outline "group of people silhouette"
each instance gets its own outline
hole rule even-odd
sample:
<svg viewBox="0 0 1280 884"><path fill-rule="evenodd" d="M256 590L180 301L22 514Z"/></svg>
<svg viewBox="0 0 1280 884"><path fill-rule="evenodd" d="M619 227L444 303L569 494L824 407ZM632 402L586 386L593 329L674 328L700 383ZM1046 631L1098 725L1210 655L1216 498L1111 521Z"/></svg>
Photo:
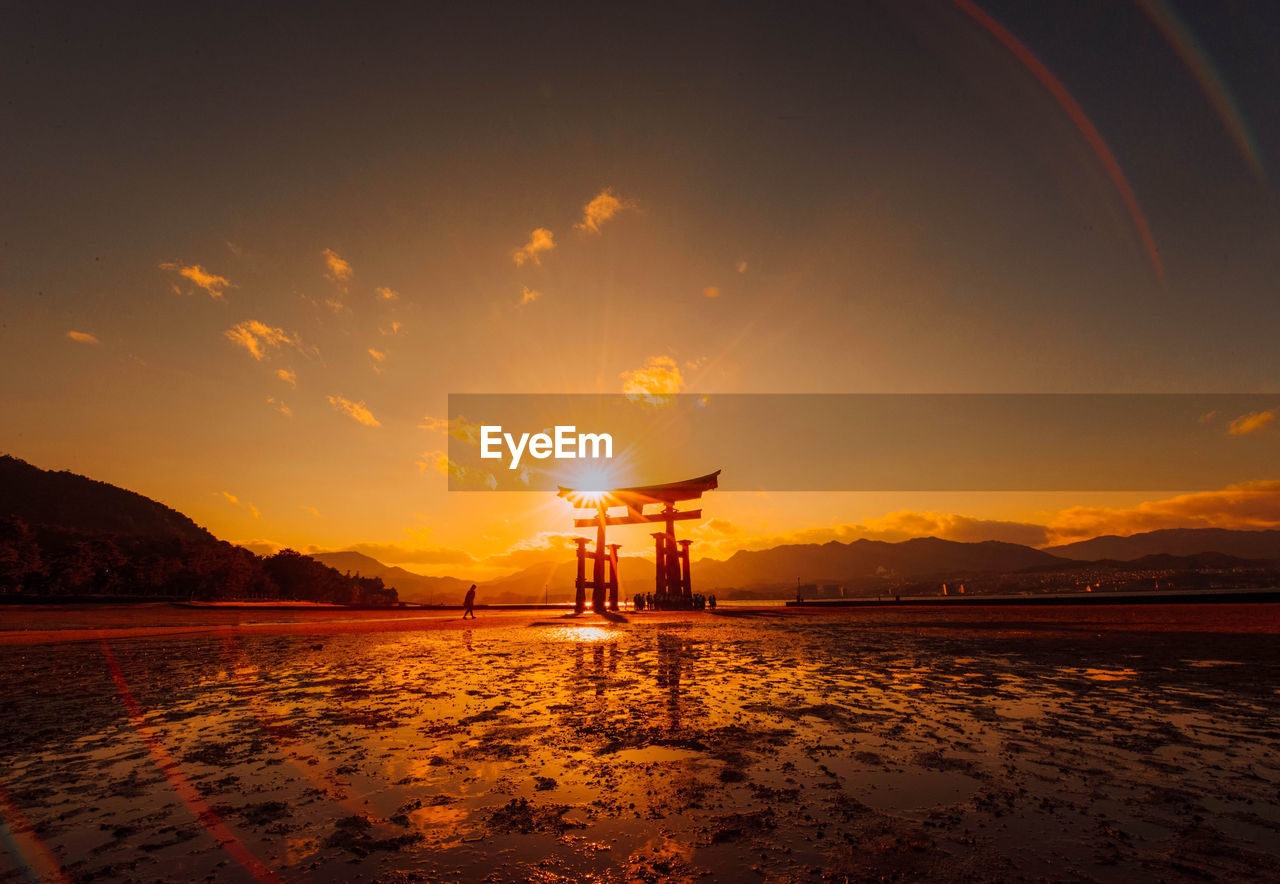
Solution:
<svg viewBox="0 0 1280 884"><path fill-rule="evenodd" d="M633 598L633 611L656 610L715 610L717 604L715 594L707 596L697 593L689 597L678 595L656 595L652 593L638 593Z"/></svg>
<svg viewBox="0 0 1280 884"><path fill-rule="evenodd" d="M717 605L715 593L708 596L695 593L691 597L664 595L655 595L651 593L637 593L633 599L633 611L658 610L715 610ZM464 611L461 619L476 619L474 608L477 586L473 583L465 594L463 605Z"/></svg>

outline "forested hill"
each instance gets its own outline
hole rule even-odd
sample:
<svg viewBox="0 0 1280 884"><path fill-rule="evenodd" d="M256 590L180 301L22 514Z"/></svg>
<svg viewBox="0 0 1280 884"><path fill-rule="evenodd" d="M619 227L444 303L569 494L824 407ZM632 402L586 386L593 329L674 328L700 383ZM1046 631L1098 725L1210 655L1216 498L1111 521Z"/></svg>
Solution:
<svg viewBox="0 0 1280 884"><path fill-rule="evenodd" d="M30 525L94 535L110 535L156 539L169 538L193 542L214 542L216 538L185 515L143 495L66 471L58 472L43 470L24 461L7 455L0 455L0 515L15 516Z"/></svg>
<svg viewBox="0 0 1280 884"><path fill-rule="evenodd" d="M388 605L397 602L396 592L377 577L348 576L289 549L264 559L241 547L219 540L183 514L139 494L68 472L45 471L10 456L0 456L0 599L145 598L208 600L298 600L363 605Z"/></svg>

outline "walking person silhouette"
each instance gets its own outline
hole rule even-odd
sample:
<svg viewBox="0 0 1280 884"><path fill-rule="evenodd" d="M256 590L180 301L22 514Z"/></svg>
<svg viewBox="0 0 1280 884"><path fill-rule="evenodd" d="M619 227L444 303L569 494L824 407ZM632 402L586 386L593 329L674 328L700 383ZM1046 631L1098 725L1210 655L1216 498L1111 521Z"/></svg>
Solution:
<svg viewBox="0 0 1280 884"><path fill-rule="evenodd" d="M466 594L464 600L464 613L462 619L467 619L468 615L473 619L477 619L474 610L474 606L476 591L476 585L472 584Z"/></svg>

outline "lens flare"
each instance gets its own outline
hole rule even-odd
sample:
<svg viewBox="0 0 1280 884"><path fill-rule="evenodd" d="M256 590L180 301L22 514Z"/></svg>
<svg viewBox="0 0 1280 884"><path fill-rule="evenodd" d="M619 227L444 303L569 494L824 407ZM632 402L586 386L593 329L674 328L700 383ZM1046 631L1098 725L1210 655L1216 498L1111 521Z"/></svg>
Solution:
<svg viewBox="0 0 1280 884"><path fill-rule="evenodd" d="M970 0L953 0L956 6L991 34L1023 64L1041 83L1060 105L1087 141L1107 173L1126 207L1158 277L1163 282L1165 276L1162 261L1147 222L1135 195L1117 161L1100 133L1065 87L1029 49L999 23Z"/></svg>

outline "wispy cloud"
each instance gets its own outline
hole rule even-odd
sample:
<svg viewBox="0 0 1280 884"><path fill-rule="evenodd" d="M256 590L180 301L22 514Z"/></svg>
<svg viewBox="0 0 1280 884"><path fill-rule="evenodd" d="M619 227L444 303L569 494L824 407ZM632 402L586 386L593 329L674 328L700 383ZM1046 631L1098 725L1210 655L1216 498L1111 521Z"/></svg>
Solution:
<svg viewBox="0 0 1280 884"><path fill-rule="evenodd" d="M384 563L401 564L471 564L475 562L475 558L464 550L449 548L419 548L395 544L358 543L350 547L355 551L376 559Z"/></svg>
<svg viewBox="0 0 1280 884"><path fill-rule="evenodd" d="M631 204L616 197L610 189L606 188L583 207L583 219L575 225L575 229L585 232L598 233L601 225L613 217L620 211L631 207Z"/></svg>
<svg viewBox="0 0 1280 884"><path fill-rule="evenodd" d="M1274 411L1259 411L1245 414L1233 419L1228 426L1228 433L1233 436L1246 435L1260 430L1273 421L1276 415Z"/></svg>
<svg viewBox="0 0 1280 884"><path fill-rule="evenodd" d="M307 512L314 517L318 517L320 514L319 510L315 506L302 505L300 508Z"/></svg>
<svg viewBox="0 0 1280 884"><path fill-rule="evenodd" d="M273 396L268 396L266 401L270 404L279 412L286 417L292 417L292 410L281 400Z"/></svg>
<svg viewBox="0 0 1280 884"><path fill-rule="evenodd" d="M374 348L370 348L366 351L373 361L375 371L380 374L383 370L382 367L385 363L387 359L387 354Z"/></svg>
<svg viewBox="0 0 1280 884"><path fill-rule="evenodd" d="M325 248L322 253L325 260L326 269L324 274L326 278L336 283L346 283L353 277L353 266L341 257L332 249Z"/></svg>
<svg viewBox="0 0 1280 884"><path fill-rule="evenodd" d="M525 286L522 290L522 294L520 303L522 306L533 302L541 297L541 292Z"/></svg>
<svg viewBox="0 0 1280 884"><path fill-rule="evenodd" d="M394 336L398 334L402 326L399 321L392 321L389 327L384 329L379 330L382 335L387 336Z"/></svg>
<svg viewBox="0 0 1280 884"><path fill-rule="evenodd" d="M99 339L94 335L89 333L72 330L67 332L67 337L72 340L80 343L95 344L100 344Z"/></svg>
<svg viewBox="0 0 1280 884"><path fill-rule="evenodd" d="M399 296L397 292L388 287L377 287L376 292L380 300L387 301L397 301Z"/></svg>
<svg viewBox="0 0 1280 884"><path fill-rule="evenodd" d="M381 427L380 422L375 418L362 401L353 401L340 396L332 395L327 399L336 410L349 416L357 422L370 427Z"/></svg>
<svg viewBox="0 0 1280 884"><path fill-rule="evenodd" d="M736 266L736 270L738 274L745 274L748 269L748 262L744 260L740 260Z"/></svg>
<svg viewBox="0 0 1280 884"><path fill-rule="evenodd" d="M237 506L241 505L239 499L236 495L223 491L225 492L221 492L222 496L233 505Z"/></svg>
<svg viewBox="0 0 1280 884"><path fill-rule="evenodd" d="M444 433L449 436L472 445L479 445L480 425L460 415L454 419L437 418L426 415L418 428Z"/></svg>
<svg viewBox="0 0 1280 884"><path fill-rule="evenodd" d="M715 286L708 286L703 289L703 295L708 298L713 299L720 297L721 292L719 288Z"/></svg>
<svg viewBox="0 0 1280 884"><path fill-rule="evenodd" d="M284 344L296 344L295 340L282 329L270 326L255 320L249 320L238 324L225 332L225 336L234 343L245 348L256 360L261 360L268 350L275 350Z"/></svg>
<svg viewBox="0 0 1280 884"><path fill-rule="evenodd" d="M675 360L667 356L654 356L647 359L644 367L623 372L619 375L623 381L622 392L632 399L657 405L664 403L664 397L680 392L684 382L678 365Z"/></svg>
<svg viewBox="0 0 1280 884"><path fill-rule="evenodd" d="M487 564L498 566L523 568L541 562L569 559L568 553L575 549L574 533L541 532L532 537L518 542L507 549L486 559Z"/></svg>
<svg viewBox="0 0 1280 884"><path fill-rule="evenodd" d="M523 266L527 263L537 266L541 264L540 253L552 250L555 246L552 230L544 228L537 228L531 234L529 242L524 246L513 253L514 262L518 266Z"/></svg>
<svg viewBox="0 0 1280 884"><path fill-rule="evenodd" d="M222 299L224 290L229 287L235 287L226 278L208 271L198 264L190 265L184 265L174 262L166 262L159 265L161 269L172 271L187 279L216 299Z"/></svg>
<svg viewBox="0 0 1280 884"><path fill-rule="evenodd" d="M296 388L296 375L294 371L289 369L279 369L277 372L277 376L292 388Z"/></svg>

